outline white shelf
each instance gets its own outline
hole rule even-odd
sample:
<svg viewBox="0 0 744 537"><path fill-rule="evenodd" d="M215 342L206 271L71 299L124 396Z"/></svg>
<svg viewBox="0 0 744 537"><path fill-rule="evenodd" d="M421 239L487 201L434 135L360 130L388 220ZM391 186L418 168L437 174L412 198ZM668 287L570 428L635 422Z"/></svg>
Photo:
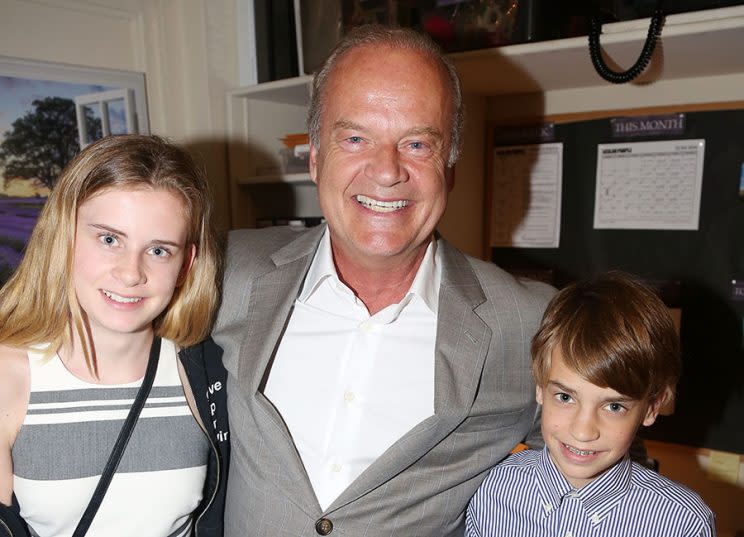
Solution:
<svg viewBox="0 0 744 537"><path fill-rule="evenodd" d="M278 183L301 184L313 184L309 173L293 173L289 174L280 174L264 175L238 178L237 183L241 185L280 184Z"/></svg>
<svg viewBox="0 0 744 537"><path fill-rule="evenodd" d="M457 66L466 92L490 96L531 93L609 85L595 71L589 56L587 36L567 39L530 43L458 53L451 56ZM662 37L644 83L658 81L744 73L744 6L731 7L669 16L662 31ZM604 25L600 41L603 49L613 62L625 70L637 59L647 35L649 19Z"/></svg>
<svg viewBox="0 0 744 537"><path fill-rule="evenodd" d="M306 106L309 104L310 86L312 82L312 75L303 76L263 83L237 88L228 92L228 100L239 98L245 98L255 100L294 105L302 105Z"/></svg>

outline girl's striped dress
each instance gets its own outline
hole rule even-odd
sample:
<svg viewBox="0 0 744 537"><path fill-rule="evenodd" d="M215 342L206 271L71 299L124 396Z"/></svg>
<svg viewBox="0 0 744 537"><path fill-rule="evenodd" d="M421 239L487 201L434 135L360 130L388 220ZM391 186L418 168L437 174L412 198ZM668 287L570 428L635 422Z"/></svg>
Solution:
<svg viewBox="0 0 744 537"><path fill-rule="evenodd" d="M88 503L141 382L119 385L98 385L85 382L71 374L56 355L50 360L43 360L40 352L29 352L31 383L27 413L12 450L14 470L14 490L21 508L21 514L31 527L33 535L43 537L71 535ZM87 535L91 537L174 536L188 535L192 524L191 514L200 502L204 485L209 444L188 407L178 373L176 349L173 342L163 339L159 364L153 386L115 475Z"/></svg>

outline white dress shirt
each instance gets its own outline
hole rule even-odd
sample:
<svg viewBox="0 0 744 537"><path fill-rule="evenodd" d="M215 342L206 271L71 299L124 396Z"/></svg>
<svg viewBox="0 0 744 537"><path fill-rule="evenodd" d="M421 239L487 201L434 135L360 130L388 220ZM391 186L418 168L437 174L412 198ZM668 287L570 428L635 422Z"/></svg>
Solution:
<svg viewBox="0 0 744 537"><path fill-rule="evenodd" d="M339 279L333 262L329 234L326 230L301 291L296 301L269 375L264 393L282 416L292 436L321 507L324 511L358 476L403 435L434 412L434 357L441 264L434 240L430 243L409 291L400 303L391 305L371 316L362 301Z"/></svg>

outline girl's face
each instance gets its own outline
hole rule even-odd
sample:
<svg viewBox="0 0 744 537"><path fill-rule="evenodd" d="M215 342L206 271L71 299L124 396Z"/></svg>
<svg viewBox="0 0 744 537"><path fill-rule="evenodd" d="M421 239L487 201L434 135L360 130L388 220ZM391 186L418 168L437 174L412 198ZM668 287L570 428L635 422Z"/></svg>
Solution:
<svg viewBox="0 0 744 537"><path fill-rule="evenodd" d="M186 245L188 227L184 205L179 196L169 191L144 188L131 190L112 188L101 192L86 200L78 209L73 266L73 279L77 298L81 307L87 314L92 333L95 337L152 330L152 322L168 305L177 286L191 266L195 251L194 245Z"/></svg>

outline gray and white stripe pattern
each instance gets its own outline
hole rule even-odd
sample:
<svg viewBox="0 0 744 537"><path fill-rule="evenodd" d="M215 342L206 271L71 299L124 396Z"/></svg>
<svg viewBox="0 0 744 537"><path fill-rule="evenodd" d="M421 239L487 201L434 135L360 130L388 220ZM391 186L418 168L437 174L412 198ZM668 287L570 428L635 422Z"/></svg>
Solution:
<svg viewBox="0 0 744 537"><path fill-rule="evenodd" d="M64 366L57 356L46 362L36 353L29 353L31 373L31 393L24 422L13 446L14 488L23 516L32 528L32 536L71 535L90 498L142 381L121 385L93 385L76 378ZM162 340L160 360L154 383L108 491L88 533L89 536L149 535L176 537L189 534L192 526L192 513L200 501L205 479L209 445L188 407L178 373L176 351L173 342Z"/></svg>
<svg viewBox="0 0 744 537"><path fill-rule="evenodd" d="M668 479L625 458L592 482L578 490L574 490L551 461L546 448L541 451L526 450L510 456L491 471L469 504L466 516L466 536L471 537L690 537L715 536L714 515L697 494L683 486Z"/></svg>

